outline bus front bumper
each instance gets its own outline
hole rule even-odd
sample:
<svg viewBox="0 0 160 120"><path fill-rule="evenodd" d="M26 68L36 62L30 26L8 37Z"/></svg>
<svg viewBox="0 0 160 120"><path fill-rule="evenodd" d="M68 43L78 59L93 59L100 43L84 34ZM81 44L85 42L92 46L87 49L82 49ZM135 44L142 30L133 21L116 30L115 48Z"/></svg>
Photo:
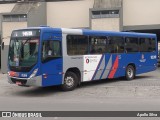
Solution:
<svg viewBox="0 0 160 120"><path fill-rule="evenodd" d="M41 87L42 85L42 76L37 76L33 78L22 78L12 77L8 76L8 82L11 84L16 84L20 86L37 86Z"/></svg>

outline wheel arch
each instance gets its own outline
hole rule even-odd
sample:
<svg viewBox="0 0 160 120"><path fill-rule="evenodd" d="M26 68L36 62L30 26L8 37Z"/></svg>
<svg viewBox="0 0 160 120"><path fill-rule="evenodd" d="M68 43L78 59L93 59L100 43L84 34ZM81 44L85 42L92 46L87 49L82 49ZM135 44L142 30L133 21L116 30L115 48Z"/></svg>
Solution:
<svg viewBox="0 0 160 120"><path fill-rule="evenodd" d="M134 67L135 73L136 71L136 65L134 63L130 63L126 66L126 70L129 65L130 65Z"/></svg>
<svg viewBox="0 0 160 120"><path fill-rule="evenodd" d="M76 74L78 78L78 79L80 85L81 79L81 74L80 70L76 67L71 68L67 69L64 75L65 78L65 74L68 72L72 72ZM63 81L64 83L64 80Z"/></svg>

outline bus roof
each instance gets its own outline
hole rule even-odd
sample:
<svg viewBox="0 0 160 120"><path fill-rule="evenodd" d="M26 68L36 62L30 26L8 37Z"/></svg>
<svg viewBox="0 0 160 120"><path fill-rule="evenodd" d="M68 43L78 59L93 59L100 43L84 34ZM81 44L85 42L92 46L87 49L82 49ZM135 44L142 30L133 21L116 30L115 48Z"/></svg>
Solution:
<svg viewBox="0 0 160 120"><path fill-rule="evenodd" d="M139 36L140 37L156 37L156 34L146 33L129 32L124 32L108 31L102 31L96 30L82 29L78 29L62 28L54 28L46 26L43 26L39 27L31 27L25 28L26 31L28 29L39 29L45 32L45 31L50 32L52 31L58 33L74 34L85 35L92 35L107 36L111 36L109 35L114 36L112 35L117 36L122 36L135 37ZM24 30L24 29L18 29L19 30Z"/></svg>
<svg viewBox="0 0 160 120"><path fill-rule="evenodd" d="M137 37L138 36L145 37L149 36L147 37L156 37L156 34L147 33L143 33L131 32L123 32L109 31L104 31L90 30L83 30L84 32L83 31L84 34L95 35L103 35L101 36L106 35L104 36L108 35L109 37L109 35L120 36L126 36L130 37L128 36L135 37L133 36Z"/></svg>

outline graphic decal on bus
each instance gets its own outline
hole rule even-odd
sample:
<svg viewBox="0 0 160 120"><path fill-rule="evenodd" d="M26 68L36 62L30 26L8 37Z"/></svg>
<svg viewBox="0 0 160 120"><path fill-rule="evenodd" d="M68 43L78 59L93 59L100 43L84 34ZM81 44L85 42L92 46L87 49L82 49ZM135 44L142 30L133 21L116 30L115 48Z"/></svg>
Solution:
<svg viewBox="0 0 160 120"><path fill-rule="evenodd" d="M95 75L95 72L98 67L100 63L101 60L102 62L102 57L103 59L102 55L85 55L83 58L83 62L84 60L83 65L83 71L84 69L83 76L84 76L83 81L88 81L92 79Z"/></svg>
<svg viewBox="0 0 160 120"><path fill-rule="evenodd" d="M112 66L112 55L108 55L111 57L106 56L106 64L104 69L100 77L100 79L102 79L107 78L107 77Z"/></svg>
<svg viewBox="0 0 160 120"><path fill-rule="evenodd" d="M117 56L115 61L113 65L109 75L108 78L114 78L114 76L118 68L119 60L118 56Z"/></svg>
<svg viewBox="0 0 160 120"><path fill-rule="evenodd" d="M144 54L142 54L140 61L141 62L146 62L146 60Z"/></svg>
<svg viewBox="0 0 160 120"><path fill-rule="evenodd" d="M105 64L105 57L104 56L106 55L103 54L96 69L94 74L91 80L95 80L99 79L101 74L102 74Z"/></svg>
<svg viewBox="0 0 160 120"><path fill-rule="evenodd" d="M114 61L112 66L112 58L113 60L112 56L113 57L112 55L107 56L109 55L104 56L106 55L97 55L95 56L85 56L84 59L84 68L85 72L84 73L84 77L83 81L95 80L109 78L114 78L115 75L118 68L119 60L119 56L116 56L115 60ZM94 62L94 66L93 64Z"/></svg>

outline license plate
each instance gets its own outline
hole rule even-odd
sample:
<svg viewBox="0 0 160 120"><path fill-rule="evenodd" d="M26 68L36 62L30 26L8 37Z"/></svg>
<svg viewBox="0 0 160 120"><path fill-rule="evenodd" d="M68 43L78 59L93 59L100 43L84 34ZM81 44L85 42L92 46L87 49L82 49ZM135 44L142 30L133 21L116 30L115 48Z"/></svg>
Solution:
<svg viewBox="0 0 160 120"><path fill-rule="evenodd" d="M22 85L22 83L18 81L17 80L16 85Z"/></svg>

